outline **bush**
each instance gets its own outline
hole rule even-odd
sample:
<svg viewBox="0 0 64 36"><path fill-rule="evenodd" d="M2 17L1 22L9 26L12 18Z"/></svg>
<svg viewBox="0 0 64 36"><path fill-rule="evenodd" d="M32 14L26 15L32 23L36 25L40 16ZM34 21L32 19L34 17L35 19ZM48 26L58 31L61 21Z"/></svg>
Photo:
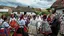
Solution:
<svg viewBox="0 0 64 36"><path fill-rule="evenodd" d="M39 15L41 13L39 12L35 12L36 15Z"/></svg>
<svg viewBox="0 0 64 36"><path fill-rule="evenodd" d="M36 15L41 15L46 14L47 15L51 13L49 12L36 12L35 11Z"/></svg>
<svg viewBox="0 0 64 36"><path fill-rule="evenodd" d="M46 14L47 15L51 13L47 12L41 12L40 15Z"/></svg>

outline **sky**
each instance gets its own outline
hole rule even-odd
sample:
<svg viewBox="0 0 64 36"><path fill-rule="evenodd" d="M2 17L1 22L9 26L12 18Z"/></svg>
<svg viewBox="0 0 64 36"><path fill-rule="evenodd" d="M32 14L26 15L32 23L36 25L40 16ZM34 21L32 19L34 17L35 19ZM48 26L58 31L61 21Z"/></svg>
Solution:
<svg viewBox="0 0 64 36"><path fill-rule="evenodd" d="M3 1L5 0L0 0L0 1L7 2L11 2L20 3L20 4L32 7L37 8L48 8L57 0L9 0ZM7 4L10 5L12 4ZM16 6L15 4L14 6Z"/></svg>
<svg viewBox="0 0 64 36"><path fill-rule="evenodd" d="M41 8L48 8L57 0L15 0L18 2L26 4L32 7Z"/></svg>

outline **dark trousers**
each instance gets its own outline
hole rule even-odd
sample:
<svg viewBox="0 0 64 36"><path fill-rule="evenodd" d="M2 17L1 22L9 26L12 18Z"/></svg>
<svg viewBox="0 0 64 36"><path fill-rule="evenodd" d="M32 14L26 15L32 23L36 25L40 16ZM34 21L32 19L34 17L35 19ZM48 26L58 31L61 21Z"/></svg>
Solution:
<svg viewBox="0 0 64 36"><path fill-rule="evenodd" d="M52 32L51 36L57 36L59 31L57 27L51 27Z"/></svg>
<svg viewBox="0 0 64 36"><path fill-rule="evenodd" d="M25 36L25 33L24 28L18 28L17 32L18 34L22 34L22 36Z"/></svg>
<svg viewBox="0 0 64 36"><path fill-rule="evenodd" d="M24 28L18 28L17 32L18 34L22 34L22 36L29 36L27 32L24 31Z"/></svg>

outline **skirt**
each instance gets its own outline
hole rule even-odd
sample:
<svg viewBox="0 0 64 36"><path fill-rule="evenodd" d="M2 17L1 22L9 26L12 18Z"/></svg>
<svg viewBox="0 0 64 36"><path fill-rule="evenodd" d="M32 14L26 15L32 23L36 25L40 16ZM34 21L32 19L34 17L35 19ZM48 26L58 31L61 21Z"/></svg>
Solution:
<svg viewBox="0 0 64 36"><path fill-rule="evenodd" d="M37 34L37 31L36 26L30 25L29 27L29 31L28 32L32 34Z"/></svg>

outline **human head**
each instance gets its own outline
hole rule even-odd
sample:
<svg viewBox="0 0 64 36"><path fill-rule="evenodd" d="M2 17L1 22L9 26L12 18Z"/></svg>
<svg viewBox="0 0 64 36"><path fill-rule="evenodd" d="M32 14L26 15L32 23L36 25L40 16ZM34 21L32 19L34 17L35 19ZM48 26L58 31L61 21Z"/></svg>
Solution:
<svg viewBox="0 0 64 36"><path fill-rule="evenodd" d="M6 17L2 20L7 21L7 17Z"/></svg>
<svg viewBox="0 0 64 36"><path fill-rule="evenodd" d="M45 13L43 16L43 19L46 19L47 17L47 15Z"/></svg>
<svg viewBox="0 0 64 36"><path fill-rule="evenodd" d="M24 19L24 15L23 14L20 16L20 20L23 19Z"/></svg>
<svg viewBox="0 0 64 36"><path fill-rule="evenodd" d="M33 15L33 19L35 20L36 19L36 15Z"/></svg>
<svg viewBox="0 0 64 36"><path fill-rule="evenodd" d="M14 14L11 14L11 18L14 18Z"/></svg>
<svg viewBox="0 0 64 36"><path fill-rule="evenodd" d="M4 13L1 17L3 19L6 17Z"/></svg>

